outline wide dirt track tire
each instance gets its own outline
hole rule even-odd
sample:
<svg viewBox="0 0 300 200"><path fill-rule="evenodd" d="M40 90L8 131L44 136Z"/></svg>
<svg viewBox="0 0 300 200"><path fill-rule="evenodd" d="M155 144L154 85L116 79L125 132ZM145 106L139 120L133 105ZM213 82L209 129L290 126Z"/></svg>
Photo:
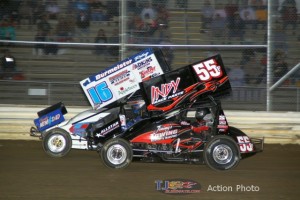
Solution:
<svg viewBox="0 0 300 200"><path fill-rule="evenodd" d="M109 168L117 169L121 169L125 168L129 166L131 162L133 157L133 153L132 148L129 143L125 140L120 138L115 138L107 141L103 146L100 152L100 157L101 157L104 164L106 166Z"/></svg>
<svg viewBox="0 0 300 200"><path fill-rule="evenodd" d="M63 157L67 155L71 149L72 145L72 141L70 136L69 133L61 129L57 128L56 128L46 133L43 139L43 146L44 150L49 156L59 158L59 157Z"/></svg>
<svg viewBox="0 0 300 200"><path fill-rule="evenodd" d="M231 137L223 135L218 135L211 139L206 145L204 149L204 160L208 167L217 171L220 171L232 169L237 166L240 160L240 153L238 147L236 143Z"/></svg>

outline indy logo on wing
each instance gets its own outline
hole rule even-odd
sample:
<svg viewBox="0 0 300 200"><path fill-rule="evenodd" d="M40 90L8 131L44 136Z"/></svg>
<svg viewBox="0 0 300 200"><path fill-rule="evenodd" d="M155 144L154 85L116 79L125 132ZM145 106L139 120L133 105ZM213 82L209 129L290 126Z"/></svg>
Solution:
<svg viewBox="0 0 300 200"><path fill-rule="evenodd" d="M161 84L161 87L152 86L151 89L151 100L152 104L158 103L165 100L172 98L179 95L179 94L175 92L177 92L180 81L181 80L180 77L177 77L176 81L173 80L169 83Z"/></svg>

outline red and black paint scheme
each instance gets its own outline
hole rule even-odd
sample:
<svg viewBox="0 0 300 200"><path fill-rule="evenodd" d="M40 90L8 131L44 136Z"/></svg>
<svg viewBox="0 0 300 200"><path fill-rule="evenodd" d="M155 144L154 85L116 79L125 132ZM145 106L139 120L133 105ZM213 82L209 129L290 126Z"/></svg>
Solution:
<svg viewBox="0 0 300 200"><path fill-rule="evenodd" d="M140 83L141 90L147 106L147 111L152 112L165 113L177 108L193 103L196 101L205 99L208 96L213 96L214 98L224 96L230 94L231 88L228 77L221 58L219 54L201 61L166 73L162 75Z"/></svg>
<svg viewBox="0 0 300 200"><path fill-rule="evenodd" d="M141 92L145 101L145 106L149 116L140 121L129 128L120 137L129 141L133 150L133 155L153 159L153 156L165 161L190 162L203 162L203 152L206 151L207 145L214 137L229 144L216 146L226 152L230 145L236 152L236 160L250 154L253 155L262 149L262 140L252 140L243 132L229 125L223 110L219 99L230 94L231 88L221 57L218 55L176 70L171 71L159 76L140 83ZM220 169L230 168L234 166L235 162L230 163L225 167L220 167ZM197 111L202 113L205 109L206 114L202 116L197 116ZM205 156L206 163L210 159L209 155ZM219 165L212 161L213 165ZM191 116L192 111L196 114Z"/></svg>

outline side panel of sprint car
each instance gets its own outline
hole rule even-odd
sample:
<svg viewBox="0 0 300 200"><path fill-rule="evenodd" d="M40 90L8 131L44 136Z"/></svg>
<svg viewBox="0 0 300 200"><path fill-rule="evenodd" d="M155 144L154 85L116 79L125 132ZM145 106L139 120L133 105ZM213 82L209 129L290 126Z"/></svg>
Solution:
<svg viewBox="0 0 300 200"><path fill-rule="evenodd" d="M256 146L255 145L252 141L250 137L248 136L243 132L239 129L231 126L229 126L228 131L228 135L230 136L236 141L239 148L241 154L249 153L253 153L257 152Z"/></svg>
<svg viewBox="0 0 300 200"><path fill-rule="evenodd" d="M173 142L176 138L190 130L190 128L186 127L184 128L179 124L172 122L168 123L166 123L159 125L158 125L151 130L150 131L144 132L139 135L131 140L132 143L142 143L161 144L169 144Z"/></svg>
<svg viewBox="0 0 300 200"><path fill-rule="evenodd" d="M69 122L60 127L68 132L69 132L72 140L72 148L75 149L89 149L88 145L86 129L90 124L92 124L109 115L109 112L107 112L99 110L98 111L94 110L88 110L81 113L80 113L68 121Z"/></svg>
<svg viewBox="0 0 300 200"><path fill-rule="evenodd" d="M59 125L60 128L66 130L70 134L72 141L72 148L77 149L88 149L87 136L87 134L86 129L92 124L96 123L96 122L105 118L111 114L112 113L108 110L96 110L90 109L92 110L87 110L78 114L69 120L64 123L60 124Z"/></svg>

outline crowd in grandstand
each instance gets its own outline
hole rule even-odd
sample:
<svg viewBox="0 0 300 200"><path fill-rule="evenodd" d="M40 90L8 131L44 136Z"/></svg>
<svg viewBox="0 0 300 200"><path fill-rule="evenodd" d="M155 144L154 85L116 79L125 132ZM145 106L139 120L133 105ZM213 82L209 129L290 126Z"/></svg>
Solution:
<svg viewBox="0 0 300 200"><path fill-rule="evenodd" d="M200 33L204 34L209 33L211 36L211 44L231 44L233 40L235 43L239 42L243 44L247 42L244 37L247 31L255 34L258 28L265 32L265 41L266 43L267 29L267 18L268 13L266 1L260 0L238 1L233 1L229 0L225 5L213 5L212 1L206 0L205 1L201 9L202 17L202 25L200 28ZM274 42L274 55L272 59L273 63L273 69L274 83L288 71L288 65L285 60L288 53L288 44L287 40L288 36L287 31L290 25L292 30L292 35L295 35L298 21L298 14L296 2L295 0L284 0L281 5L277 7L275 14L279 17L276 18L272 38ZM265 57L259 58L258 57L259 52L252 51L250 48L242 52L242 60L230 69L230 76L232 80L232 84L236 86L241 86L247 84L257 84L265 81L266 73L266 62L263 61Z"/></svg>
<svg viewBox="0 0 300 200"><path fill-rule="evenodd" d="M95 48L93 52L97 55L112 55L117 57L119 53L119 46L105 46L96 44L115 43L120 43L118 26L112 29L107 30L102 22L117 23L120 15L119 10L119 1L83 0L66 0L63 4L57 0L26 0L22 1L4 0L0 0L0 39L9 40L16 40L17 32L17 27L21 25L26 25L34 31L33 40L41 42L74 42L95 43ZM205 34L211 36L211 44L222 44L241 43L245 43L245 36L246 32L256 33L257 29L260 29L266 33L267 18L268 12L265 0L244 0L237 1L229 0L222 4L214 4L215 1L207 0L203 0L198 8L193 8L201 13L201 24L199 28L200 35ZM148 43L160 45L165 44L172 44L172 35L170 32L170 9L168 6L168 0L144 0L140 1L128 0L127 2L127 42L134 43ZM283 59L289 49L286 41L288 36L286 29L292 29L292 34L296 35L298 19L298 14L297 5L295 0L282 0L283 3L276 8L278 16L273 33L275 52L281 52L282 55L273 60ZM257 76L247 72L246 65L255 65L255 61L260 66L258 70L264 75L265 67L256 57L254 51L254 55L246 56L242 55L242 60L237 70L231 72L240 74L244 70L245 78ZM59 51L59 45L54 44L36 44L34 47L34 54L39 55L56 55ZM176 0L173 9L186 10L189 6L189 1L185 0ZM174 57L172 48L163 47L163 50L166 55L170 63ZM285 66L277 64L274 66L280 70L274 70L276 76L283 73L277 71L285 71ZM91 31L91 24L96 22L97 29L96 33Z"/></svg>
<svg viewBox="0 0 300 200"><path fill-rule="evenodd" d="M1 28L1 39L5 38L15 40L16 34L15 27L25 21L30 25L35 25L47 15L49 20L58 20L60 24L56 27L51 27L55 31L52 33L58 37L57 41L71 41L76 34L82 41L89 42L84 39L90 37L89 27L91 21L111 21L119 16L119 1L83 0L68 0L63 9L57 0L46 0L36 1L32 0L18 1L1 0L0 10ZM211 0L205 0L203 4L199 4L202 17L202 25L200 29L200 33L205 33L210 31L214 32L225 27L227 30L212 36L216 37L227 37L230 41L234 36L243 42L245 30L250 26L254 32L261 25L261 29L266 29L267 17L267 10L266 1L262 0L236 1L229 0L225 5L220 4L214 5ZM168 30L169 12L167 4L169 0L135 1L131 0L127 1L128 11L128 30L133 38L139 37L147 38L142 40L145 42L158 43L163 39L165 35L169 35ZM282 27L284 31L291 24L295 35L298 21L297 8L295 0L284 0L279 11L281 16ZM186 8L189 1L176 1L177 8ZM142 41L137 39L137 43Z"/></svg>

